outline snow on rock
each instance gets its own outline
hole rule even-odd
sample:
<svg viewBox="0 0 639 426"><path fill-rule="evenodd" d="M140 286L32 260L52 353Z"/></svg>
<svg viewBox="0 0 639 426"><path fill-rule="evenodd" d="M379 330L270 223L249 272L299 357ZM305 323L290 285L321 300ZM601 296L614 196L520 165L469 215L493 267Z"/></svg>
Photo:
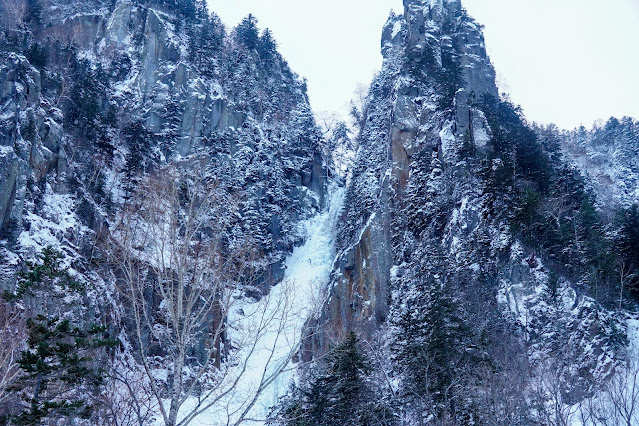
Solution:
<svg viewBox="0 0 639 426"><path fill-rule="evenodd" d="M55 193L49 184L47 185L44 197L42 210L37 214L32 212L28 213L27 218L30 224L29 229L22 232L18 239L19 244L22 250L33 253L40 253L46 246L61 247L63 243L69 246L74 246L74 235L77 235L81 229L87 231L86 227L82 226L77 219L75 212L75 201L71 195Z"/></svg>
<svg viewBox="0 0 639 426"><path fill-rule="evenodd" d="M453 158L456 153L456 140L452 130L452 124L447 122L443 129L439 133L443 155L445 159Z"/></svg>
<svg viewBox="0 0 639 426"><path fill-rule="evenodd" d="M402 22L400 21L396 21L393 26L392 32L391 35L391 39L393 39L401 32L402 28Z"/></svg>

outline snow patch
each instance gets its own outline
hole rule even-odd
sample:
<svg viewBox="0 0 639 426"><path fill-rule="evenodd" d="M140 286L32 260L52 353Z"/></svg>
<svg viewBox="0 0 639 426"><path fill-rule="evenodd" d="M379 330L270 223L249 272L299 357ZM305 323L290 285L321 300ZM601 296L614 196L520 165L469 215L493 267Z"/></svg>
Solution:
<svg viewBox="0 0 639 426"><path fill-rule="evenodd" d="M402 25L401 21L396 21L398 22L395 22L392 30L391 39L393 39L400 33L402 29Z"/></svg>
<svg viewBox="0 0 639 426"><path fill-rule="evenodd" d="M450 123L447 122L442 129L439 134L441 142L443 157L446 158L450 158L455 155L456 138L453 134L452 129Z"/></svg>
<svg viewBox="0 0 639 426"><path fill-rule="evenodd" d="M29 229L22 232L17 240L22 249L36 253L40 252L44 247L51 246L58 247L63 242L70 246L74 246L73 242L68 240L70 233L74 233L84 227L79 223L74 212L75 206L75 201L71 195L61 194L54 193L50 185L47 185L43 201L43 207L40 215L31 212L26 215L26 219L30 224Z"/></svg>

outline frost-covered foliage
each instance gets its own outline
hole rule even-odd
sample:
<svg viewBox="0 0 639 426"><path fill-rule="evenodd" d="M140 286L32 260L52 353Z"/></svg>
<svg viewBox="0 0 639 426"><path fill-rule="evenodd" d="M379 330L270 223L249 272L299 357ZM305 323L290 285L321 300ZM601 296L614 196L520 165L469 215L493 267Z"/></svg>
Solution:
<svg viewBox="0 0 639 426"><path fill-rule="evenodd" d="M11 369L4 371L14 377L4 391L20 397L6 399L7 408L0 415L3 421L18 424L35 424L55 421L61 418L79 418L86 422L99 410L101 389L106 380L106 369L99 366L107 359L109 350L117 345L117 341L109 336L109 329L101 323L100 312L86 313L87 308L93 308L89 292L96 291L96 287L77 280L63 267L64 255L47 246L36 263L27 262L14 291L5 291L3 297L14 312L24 323L22 332L26 335L25 347L20 357L14 360L17 372L14 376ZM4 337L20 338L19 322L13 320L14 336L4 331ZM12 338L6 342L11 346Z"/></svg>
<svg viewBox="0 0 639 426"><path fill-rule="evenodd" d="M281 55L270 30L260 29L254 16L234 29L227 29L203 0L60 1L54 0L0 0L0 247L1 254L0 289L14 291L20 286L19 274L50 245L64 254L64 265L72 276L93 284L73 309L59 303L60 320L87 321L95 315L110 323L110 336L118 335L122 350L107 367L109 378L101 388L108 403L90 413L103 419L123 419L117 406L127 405L128 420L147 424L160 411L158 400L168 396L178 375L188 383L186 393L176 393L178 399L206 391L201 381L193 380L210 344L206 326L191 331L182 374L174 373L176 367L165 361L176 347L151 336L166 336L177 330L168 325L169 302L159 304L157 291L163 289L150 257L153 247L137 240L129 257L144 282L143 306L155 311L136 335L132 297L123 290L125 268L112 262L117 228L141 202L141 191L153 176L165 175L183 190L156 220L180 224L168 211L188 216L188 182L197 177L220 192L212 199L226 213L219 229L208 225L189 237L185 254L202 267L201 251L191 246L215 239L218 264L243 263L241 270L227 267L237 275L226 281L217 276L221 288L234 288L233 298L257 300L285 276L285 258L304 237L298 224L324 209L327 174L320 150L322 135L315 124L303 80L293 73ZM55 286L32 303L33 315L45 312L57 299ZM141 346L158 373L156 382L143 373ZM239 346L229 337L223 354L230 363L236 363L233 353ZM222 358L219 351L211 359L211 369L219 368ZM217 312L217 329L225 328L224 313ZM163 271L165 278L177 272L174 262ZM157 397L131 400L132 391ZM184 291L192 297L201 289L197 284ZM219 296L213 291L204 306ZM202 309L198 301L190 309ZM201 325L212 319L205 315ZM220 346L221 336L212 340Z"/></svg>
<svg viewBox="0 0 639 426"><path fill-rule="evenodd" d="M563 196L554 196L549 208L558 223L563 215L573 223L571 231L564 225L565 232L579 233L572 246L581 241L578 247L573 248L569 253L590 259L599 258L599 269L608 280L608 285L615 288L613 297L619 306L623 305L623 299L628 296L635 301L637 296L636 289L639 263L637 257L637 207L639 200L636 195L638 126L635 120L627 117L620 121L612 117L603 127L596 127L589 132L582 128L570 132L562 131L553 126L536 128L540 140L554 159L567 163L558 180L559 186L564 187ZM573 222L567 212L572 209L578 211ZM572 192L566 192L570 187Z"/></svg>
<svg viewBox="0 0 639 426"><path fill-rule="evenodd" d="M588 183L598 195L598 206L604 209L613 206L619 206L628 207L639 202L639 166L637 158L639 151L639 124L635 119L628 117L620 119L612 117L602 126L596 126L591 130L587 130L583 126L572 131L560 131L556 128L551 127L541 130L548 138L559 144L559 149L569 163L573 164L587 177Z"/></svg>
<svg viewBox="0 0 639 426"><path fill-rule="evenodd" d="M635 217L632 209L619 214L625 230L617 233L610 218L598 211L598 193L589 190L588 181L562 154L562 143L528 124L521 109L498 97L492 67L487 57L480 26L468 16L458 0L405 1L404 16L391 16L382 33L383 68L371 84L358 135L359 148L347 192L344 222L339 231L339 253L333 274L331 292L316 326L321 330L312 338L316 354L329 352L340 332L354 330L369 342L384 342L366 353L389 360L379 366L388 383L384 397L404 424L533 424L557 420L576 403L591 395L622 366L628 339L622 308L632 306L633 258L627 254L635 235L630 229ZM620 257L613 248L627 247Z"/></svg>
<svg viewBox="0 0 639 426"><path fill-rule="evenodd" d="M295 221L323 203L322 163L318 152L321 137L314 124L303 82L293 73L278 52L270 31L259 32L255 18L250 21L258 41L255 46L246 43L236 30L229 35L216 14L209 14L205 2L182 1L122 2L93 6L81 1L64 5L40 0L32 3L49 12L16 28L3 27L4 99L21 99L17 103L4 104L2 118L3 133L2 172L6 174L1 205L3 235L11 245L24 229L23 219L29 211L38 211L46 187L73 198L81 223L95 231L126 201L140 175L151 172L168 161L200 154L216 165L215 177L235 192L242 192L244 208L236 233L240 246L247 230L255 231L264 251L263 273L281 275L279 266L272 271L270 265L279 264L298 238L293 232Z"/></svg>
<svg viewBox="0 0 639 426"><path fill-rule="evenodd" d="M455 0L405 0L404 15L391 15L382 32L383 67L372 83L362 109L353 109L359 134L350 136L345 125L334 127L326 141L310 107L304 81L290 70L271 33L250 14L236 28L228 30L203 0L0 0L0 285L6 292L0 334L12 340L0 357L2 415L28 424L41 415L95 424L183 424L200 421L232 423L263 415L269 403L264 392L276 399L284 385L275 379L295 361L302 361L301 381L279 405L271 421L283 424L563 424L579 410L586 416L598 407L618 419L610 404L626 404L633 369L625 348L636 328L625 313L639 298L637 183L637 122L611 119L604 127L568 132L529 126L521 109L498 95L481 28ZM343 211L341 189L325 214L327 178L345 163L332 151L357 146L352 171L338 170L348 179ZM306 339L297 355L299 327L309 314ZM87 364L106 359L97 378ZM52 379L36 366L59 365ZM301 300L322 304L320 309L299 305ZM66 366L83 374L83 380L66 373ZM306 236L309 241L286 258ZM21 384L21 396L11 390Z"/></svg>
<svg viewBox="0 0 639 426"><path fill-rule="evenodd" d="M320 362L315 364L313 369L302 388L292 387L287 396L283 398L271 414L268 424L285 426L342 424L357 425L390 425L395 419L389 407L385 406L378 387L372 379L373 362L362 352L356 335L352 332Z"/></svg>

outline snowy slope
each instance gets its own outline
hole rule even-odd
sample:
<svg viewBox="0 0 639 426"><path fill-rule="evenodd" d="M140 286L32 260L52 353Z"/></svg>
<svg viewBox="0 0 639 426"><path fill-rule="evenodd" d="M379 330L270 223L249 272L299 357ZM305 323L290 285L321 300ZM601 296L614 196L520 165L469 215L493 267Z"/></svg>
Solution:
<svg viewBox="0 0 639 426"><path fill-rule="evenodd" d="M321 306L335 256L335 226L343 206L345 188L332 184L330 188L329 209L299 224L306 236L305 243L295 249L287 259L285 279L273 288L268 296L258 303L245 303L234 311L230 317L229 322L236 333L232 336L233 340L250 340L257 337L257 346L240 351L237 371L227 377L228 384L238 381L232 392L192 422L196 425L210 425L233 424L244 414L254 424L263 424L270 409L287 390L291 381L295 379L297 366L291 360L299 348L302 330L307 318L315 313ZM259 386L268 383L261 395L256 401L251 400ZM195 401L188 401L182 412L189 412ZM245 364L246 370L242 373Z"/></svg>
<svg viewBox="0 0 639 426"><path fill-rule="evenodd" d="M629 342L628 346L625 366L618 369L613 377L603 384L599 392L593 397L565 409L569 416L569 423L573 426L622 425L630 425L634 426L639 424L639 319L635 313L628 314L627 323L627 334Z"/></svg>

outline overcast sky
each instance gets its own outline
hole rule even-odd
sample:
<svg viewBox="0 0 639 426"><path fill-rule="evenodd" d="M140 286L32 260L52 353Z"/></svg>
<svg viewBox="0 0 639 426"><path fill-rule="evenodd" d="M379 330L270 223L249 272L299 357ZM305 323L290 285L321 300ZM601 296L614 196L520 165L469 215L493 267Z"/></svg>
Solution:
<svg viewBox="0 0 639 426"><path fill-rule="evenodd" d="M553 122L564 128L572 128L582 124L590 127L595 120L627 115L639 118L639 0L462 0L469 13L485 26L486 45L497 70L500 88L509 92L512 100L522 105L529 120L544 123ZM402 0L209 0L210 6L230 28L250 12L258 18L261 28L270 27L280 46L280 51L294 71L307 78L311 102L315 111L345 109L358 83L368 84L381 65L380 44L381 29L390 11L403 12Z"/></svg>

